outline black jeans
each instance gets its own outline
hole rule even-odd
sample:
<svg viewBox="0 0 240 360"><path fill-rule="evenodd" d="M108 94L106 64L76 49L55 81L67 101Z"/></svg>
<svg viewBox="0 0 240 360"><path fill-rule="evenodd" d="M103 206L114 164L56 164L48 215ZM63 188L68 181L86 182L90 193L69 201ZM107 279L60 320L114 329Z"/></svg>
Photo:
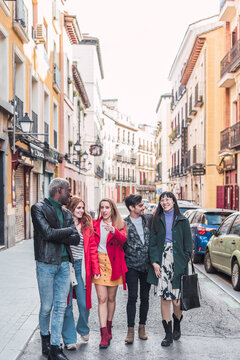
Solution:
<svg viewBox="0 0 240 360"><path fill-rule="evenodd" d="M126 280L128 288L127 316L128 322L128 327L134 327L135 321L136 309L136 305L138 294L138 281L140 281L140 301L139 324L146 324L148 310L149 308L149 293L151 285L147 281L147 272L143 272L133 269L129 268L126 274Z"/></svg>

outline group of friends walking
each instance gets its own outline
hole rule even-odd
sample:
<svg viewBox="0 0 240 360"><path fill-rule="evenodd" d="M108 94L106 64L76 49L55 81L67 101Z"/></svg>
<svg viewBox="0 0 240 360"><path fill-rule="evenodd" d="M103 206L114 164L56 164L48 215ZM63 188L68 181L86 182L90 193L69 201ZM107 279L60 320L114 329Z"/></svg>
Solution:
<svg viewBox="0 0 240 360"><path fill-rule="evenodd" d="M98 302L98 312L101 338L98 348L103 349L108 347L112 338L112 325L116 304L117 287L122 284L124 289L128 289L127 311L127 332L125 343L130 344L134 343L136 308L139 289L140 301L138 335L141 340L147 340L146 325L149 306L149 292L152 284L156 293L161 299L162 323L166 334L160 345L169 346L174 340L178 340L181 335L180 323L182 319L182 312L180 308L180 279L188 270L188 264L192 251L192 240L189 222L180 212L174 194L170 192L161 193L158 206L154 215L144 214L144 204L140 195L130 195L124 200L130 216L123 220L118 211L116 204L110 199L101 199L99 206L97 219L93 220L86 210L84 201L76 196L71 197L70 182L61 178L54 178L49 185L49 198L32 206L31 212L34 229L34 248L36 264L36 270L40 299L39 321L42 349L42 353L49 360L68 360L61 344L61 337L67 350L76 350L78 333L84 342L88 342L90 334L89 319L89 312L92 306L91 301L92 284L95 285ZM78 319L75 325L73 313L73 301L75 297L78 308ZM171 315L171 302L174 307Z"/></svg>

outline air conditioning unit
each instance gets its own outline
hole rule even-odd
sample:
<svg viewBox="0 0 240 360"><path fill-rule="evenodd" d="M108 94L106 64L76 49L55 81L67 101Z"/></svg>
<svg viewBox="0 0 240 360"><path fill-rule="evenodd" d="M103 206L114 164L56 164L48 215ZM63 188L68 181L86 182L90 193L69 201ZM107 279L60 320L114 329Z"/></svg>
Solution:
<svg viewBox="0 0 240 360"><path fill-rule="evenodd" d="M36 30L34 32L34 41L38 44L44 44L46 42L47 38L46 29L44 25L45 24L37 24L36 26Z"/></svg>

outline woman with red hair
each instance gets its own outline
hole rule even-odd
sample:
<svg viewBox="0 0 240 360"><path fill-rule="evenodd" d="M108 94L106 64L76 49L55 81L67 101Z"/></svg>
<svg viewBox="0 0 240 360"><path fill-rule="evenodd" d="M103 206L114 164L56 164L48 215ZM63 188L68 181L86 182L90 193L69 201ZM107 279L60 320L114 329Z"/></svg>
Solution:
<svg viewBox="0 0 240 360"><path fill-rule="evenodd" d="M124 289L126 289L125 273L127 272L127 267L125 261L125 256L123 246L127 238L126 233L126 224L122 219L114 202L109 199L102 199L99 204L98 219L93 221L94 235L93 239L96 256L93 257L96 259L96 267L98 267L97 275L94 276L92 281L95 285L98 299L98 310L100 325L101 337L100 348L107 348L112 337L112 321L115 311L116 301L115 301L118 285L123 284Z"/></svg>
<svg viewBox="0 0 240 360"><path fill-rule="evenodd" d="M85 202L80 198L76 196L73 196L70 201L68 208L72 213L75 223L75 225L80 235L80 242L78 246L70 246L73 255L74 263L74 267L77 284L76 286L70 288L69 301L66 309L65 314L62 332L62 335L65 346L68 350L76 350L77 336L78 332L81 336L82 340L86 343L89 339L89 332L90 330L88 321L89 315L89 310L91 307L91 295L92 279L91 281L92 274L99 274L98 266L93 264L97 264L97 255L96 250L92 251L90 239L93 235L92 217L86 212L85 206ZM78 316L77 326L75 326L73 314L72 297L73 299L73 288L74 290L79 311L79 318Z"/></svg>

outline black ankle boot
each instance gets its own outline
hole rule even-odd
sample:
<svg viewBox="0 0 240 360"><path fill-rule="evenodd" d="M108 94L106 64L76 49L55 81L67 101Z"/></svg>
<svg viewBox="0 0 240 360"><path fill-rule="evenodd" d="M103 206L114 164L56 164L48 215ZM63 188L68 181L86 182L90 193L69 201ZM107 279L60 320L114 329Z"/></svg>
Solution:
<svg viewBox="0 0 240 360"><path fill-rule="evenodd" d="M174 313L172 315L174 322L173 328L173 332L172 336L174 340L179 340L181 336L181 334L180 323L183 317L183 316L182 314L180 319L179 319L176 317Z"/></svg>
<svg viewBox="0 0 240 360"><path fill-rule="evenodd" d="M42 351L42 355L48 356L50 349L50 334L46 335L42 335L40 332L41 337Z"/></svg>
<svg viewBox="0 0 240 360"><path fill-rule="evenodd" d="M58 347L59 346L51 345L50 346L50 351L48 355L48 360L69 360L65 354L63 353L63 349Z"/></svg>
<svg viewBox="0 0 240 360"><path fill-rule="evenodd" d="M163 319L162 323L165 330L166 335L164 339L162 340L161 345L162 346L168 346L173 342L172 329L172 321L169 321L168 323L164 320Z"/></svg>

